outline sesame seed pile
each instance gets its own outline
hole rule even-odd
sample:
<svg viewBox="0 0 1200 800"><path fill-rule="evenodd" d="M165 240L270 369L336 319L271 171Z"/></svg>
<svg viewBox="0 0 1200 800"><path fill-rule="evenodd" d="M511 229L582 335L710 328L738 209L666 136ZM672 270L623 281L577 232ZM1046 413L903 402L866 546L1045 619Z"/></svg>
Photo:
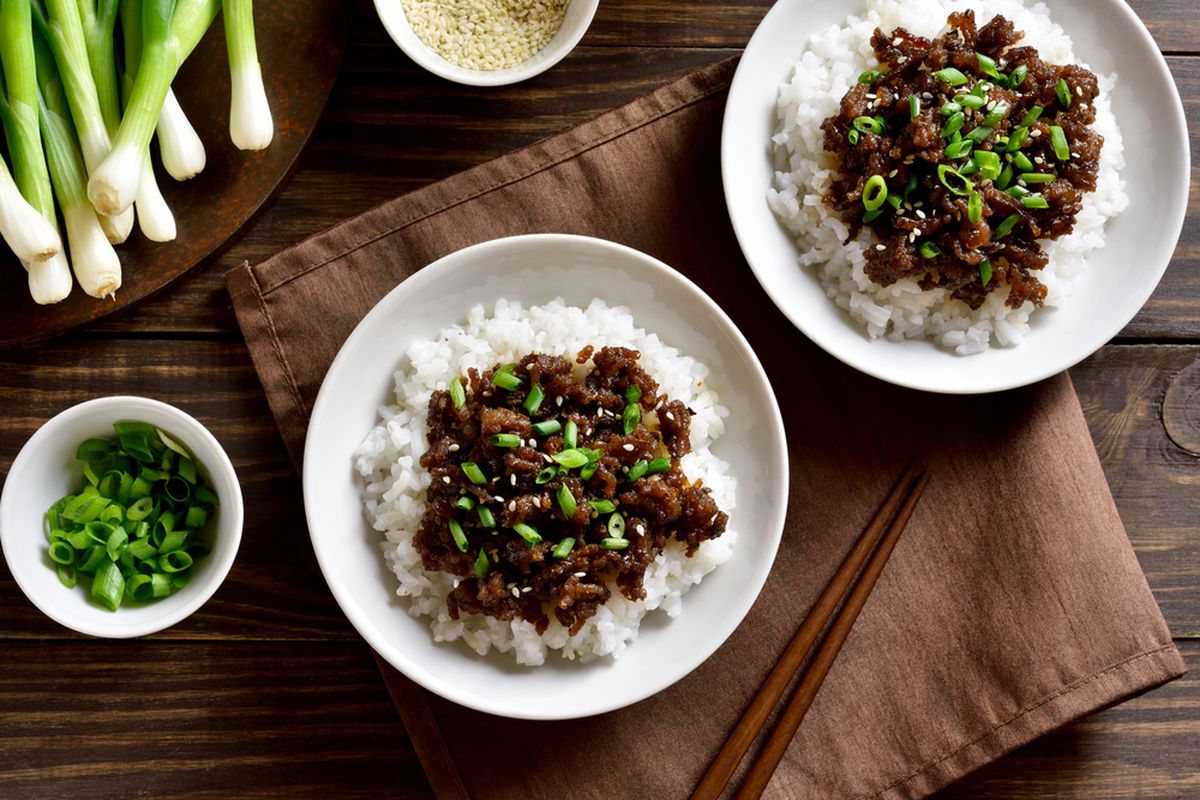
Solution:
<svg viewBox="0 0 1200 800"><path fill-rule="evenodd" d="M448 61L461 67L479 70L499 70L520 64L545 47L561 27L569 0L401 0L411 28L421 41Z"/></svg>

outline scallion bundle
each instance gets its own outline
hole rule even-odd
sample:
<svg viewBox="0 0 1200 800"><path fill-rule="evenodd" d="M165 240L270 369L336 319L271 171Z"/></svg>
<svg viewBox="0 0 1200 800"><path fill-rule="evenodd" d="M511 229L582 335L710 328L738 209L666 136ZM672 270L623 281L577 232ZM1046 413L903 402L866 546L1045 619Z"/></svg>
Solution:
<svg viewBox="0 0 1200 800"><path fill-rule="evenodd" d="M76 278L89 295L108 297L121 285L119 258L95 235L98 229L108 243L120 243L130 235L136 216L147 239L164 242L175 238L176 224L156 182L149 156L150 140L157 134L164 167L176 180L187 180L205 168L205 148L170 88L175 75L222 10L222 0L0 0L0 112L12 167L0 160L0 233L29 272L30 292L38 303L55 303L71 291L71 273L57 228L56 199L62 211ZM232 83L230 133L236 147L260 150L271 142L274 130L257 54L251 0L227 0L225 29Z"/></svg>
<svg viewBox="0 0 1200 800"><path fill-rule="evenodd" d="M140 422L119 422L114 425L117 439L90 439L80 444L75 457L83 463L81 491L58 500L45 514L49 556L63 585L73 589L80 575L91 575L91 598L101 606L115 612L126 598L139 602L167 596L187 584L193 563L210 552L202 533L220 502L201 474L193 457L181 443L151 424Z"/></svg>

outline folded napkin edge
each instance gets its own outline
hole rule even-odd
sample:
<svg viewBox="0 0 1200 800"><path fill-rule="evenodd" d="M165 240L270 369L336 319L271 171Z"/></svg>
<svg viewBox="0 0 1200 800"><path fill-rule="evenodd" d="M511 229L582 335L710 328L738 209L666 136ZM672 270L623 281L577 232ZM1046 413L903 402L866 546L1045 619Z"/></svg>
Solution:
<svg viewBox="0 0 1200 800"><path fill-rule="evenodd" d="M858 796L857 800L878 800L931 794L1052 731L1073 724L1083 718L1152 690L1185 675L1188 670L1174 641L1134 655L1080 678L1018 711L973 739L934 759L880 790Z"/></svg>

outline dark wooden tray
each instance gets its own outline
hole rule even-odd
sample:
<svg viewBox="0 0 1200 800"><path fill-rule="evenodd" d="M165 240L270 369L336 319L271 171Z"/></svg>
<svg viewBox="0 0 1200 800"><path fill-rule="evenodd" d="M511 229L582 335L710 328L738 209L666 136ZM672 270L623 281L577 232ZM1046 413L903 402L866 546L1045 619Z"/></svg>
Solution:
<svg viewBox="0 0 1200 800"><path fill-rule="evenodd" d="M171 243L148 242L135 227L128 241L117 247L123 266L123 286L113 301L90 298L76 285L67 299L55 305L39 306L29 297L23 268L0 244L2 266L10 291L11 305L0 318L0 347L44 340L130 306L167 286L225 245L274 194L293 169L302 150L316 126L334 84L348 40L352 4L331 0L260 0L256 5L257 44L275 124L273 145L258 154L238 151L229 140L229 79L222 18L218 18L191 58L186 62L173 88L205 145L208 165L200 175L184 183L173 181L157 163L157 143L152 145L160 187L175 215L179 236Z"/></svg>

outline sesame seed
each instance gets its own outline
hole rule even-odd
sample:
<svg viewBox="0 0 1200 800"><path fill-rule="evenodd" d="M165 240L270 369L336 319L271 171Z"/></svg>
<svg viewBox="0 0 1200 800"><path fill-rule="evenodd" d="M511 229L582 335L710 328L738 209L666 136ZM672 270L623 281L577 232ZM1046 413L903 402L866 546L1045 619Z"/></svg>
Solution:
<svg viewBox="0 0 1200 800"><path fill-rule="evenodd" d="M903 43L903 39L900 37L895 37L892 42L893 46L899 46Z"/></svg>
<svg viewBox="0 0 1200 800"><path fill-rule="evenodd" d="M532 591L532 587L528 586L526 586L521 588L521 593L528 593Z"/></svg>
<svg viewBox="0 0 1200 800"><path fill-rule="evenodd" d="M577 578L582 578L586 577L586 572L580 571L581 572L577 572L573 573L573 576Z"/></svg>
<svg viewBox="0 0 1200 800"><path fill-rule="evenodd" d="M922 210L917 209L916 213L917 217L921 219L926 219L927 217L926 213Z"/></svg>
<svg viewBox="0 0 1200 800"><path fill-rule="evenodd" d="M1081 97L1085 94L1083 88L1081 85L1077 85L1075 88L1076 95Z"/></svg>
<svg viewBox="0 0 1200 800"><path fill-rule="evenodd" d="M519 598L521 593L519 589L515 586L513 586L510 591L514 598Z"/></svg>
<svg viewBox="0 0 1200 800"><path fill-rule="evenodd" d="M515 473L514 474L510 474L510 482L512 486L516 486L517 482L517 477Z"/></svg>
<svg viewBox="0 0 1200 800"><path fill-rule="evenodd" d="M558 406L562 406L564 399L562 396L559 396L555 398L555 404Z"/></svg>
<svg viewBox="0 0 1200 800"><path fill-rule="evenodd" d="M455 578L453 581L453 588L458 588L461 582L459 578Z"/></svg>
<svg viewBox="0 0 1200 800"><path fill-rule="evenodd" d="M515 499L509 501L507 508L509 512L515 512L516 508L516 503Z"/></svg>
<svg viewBox="0 0 1200 800"><path fill-rule="evenodd" d="M665 414L666 419L673 421L675 418L672 412L668 411Z"/></svg>
<svg viewBox="0 0 1200 800"><path fill-rule="evenodd" d="M495 495L493 498L494 502L501 504L505 503L505 498L499 495Z"/></svg>
<svg viewBox="0 0 1200 800"><path fill-rule="evenodd" d="M1030 132L1030 138L1036 138L1042 135L1040 129L1035 129Z"/></svg>
<svg viewBox="0 0 1200 800"><path fill-rule="evenodd" d="M877 99L877 95L872 93L868 93L864 96L868 99L874 100Z"/></svg>
<svg viewBox="0 0 1200 800"><path fill-rule="evenodd" d="M878 244L880 245L876 245L876 250L882 252L886 251L887 247L882 244Z"/></svg>
<svg viewBox="0 0 1200 800"><path fill-rule="evenodd" d="M527 442L529 447L533 448L537 448L537 441L534 437L527 440Z"/></svg>
<svg viewBox="0 0 1200 800"><path fill-rule="evenodd" d="M448 476L443 476L442 481L446 484L451 484L451 478Z"/></svg>
<svg viewBox="0 0 1200 800"><path fill-rule="evenodd" d="M448 447L448 452L456 452L460 450L460 445L456 443L451 443Z"/></svg>
<svg viewBox="0 0 1200 800"><path fill-rule="evenodd" d="M1074 158L1079 159L1080 155L1076 152L1072 152L1070 155Z"/></svg>
<svg viewBox="0 0 1200 800"><path fill-rule="evenodd" d="M893 178L897 176L898 174L898 169L895 169L890 172L888 176L889 178Z"/></svg>
<svg viewBox="0 0 1200 800"><path fill-rule="evenodd" d="M643 525L639 523L635 526L635 530L638 535L645 535L645 529Z"/></svg>
<svg viewBox="0 0 1200 800"><path fill-rule="evenodd" d="M918 237L922 235L923 233L922 228L918 227L913 230L913 234Z"/></svg>
<svg viewBox="0 0 1200 800"><path fill-rule="evenodd" d="M623 449L628 452L633 452L635 448L633 444L629 443L623 444Z"/></svg>

